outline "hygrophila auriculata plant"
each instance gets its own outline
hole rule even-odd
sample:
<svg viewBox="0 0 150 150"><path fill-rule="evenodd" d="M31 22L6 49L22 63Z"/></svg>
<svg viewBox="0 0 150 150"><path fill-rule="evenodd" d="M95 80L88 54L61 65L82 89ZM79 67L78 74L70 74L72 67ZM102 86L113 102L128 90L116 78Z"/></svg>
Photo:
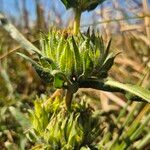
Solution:
<svg viewBox="0 0 150 150"><path fill-rule="evenodd" d="M112 66L116 55L109 53L111 44L111 40L106 44L104 44L103 38L97 34L89 30L84 34L79 31L81 14L85 11L89 11L95 9L97 5L102 3L105 0L61 0L67 9L72 7L75 13L75 18L73 30L73 33L67 33L67 32L58 30L54 28L47 34L43 34L41 38L41 51L35 47L21 35L7 19L2 16L0 16L2 24L7 31L11 32L12 37L18 41L24 48L31 52L37 53L38 61L36 61L23 54L19 53L21 56L30 61L40 77L47 83L53 84L56 89L62 89L66 91L66 94L64 98L57 97L53 100L50 98L45 100L39 99L35 101L35 111L30 111L31 121L33 126L31 131L28 135L31 140L34 140L40 143L35 149L65 149L69 150L76 149L97 149L97 141L101 132L99 128L100 123L99 120L99 116L94 114L94 112L88 105L81 101L80 103L75 101L72 102L73 96L78 90L80 88L91 88L113 92L120 92L126 95L131 100L142 100L150 102L150 91L139 86L119 83L107 77L108 73Z"/></svg>

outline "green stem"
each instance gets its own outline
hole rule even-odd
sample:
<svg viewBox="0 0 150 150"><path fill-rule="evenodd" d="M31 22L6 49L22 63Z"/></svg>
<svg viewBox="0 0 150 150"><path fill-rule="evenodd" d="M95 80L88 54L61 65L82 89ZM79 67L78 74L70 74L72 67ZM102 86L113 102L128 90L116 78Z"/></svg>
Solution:
<svg viewBox="0 0 150 150"><path fill-rule="evenodd" d="M73 31L76 36L79 32L80 26L81 12L80 10L76 9L74 9L75 15L74 25L73 30Z"/></svg>

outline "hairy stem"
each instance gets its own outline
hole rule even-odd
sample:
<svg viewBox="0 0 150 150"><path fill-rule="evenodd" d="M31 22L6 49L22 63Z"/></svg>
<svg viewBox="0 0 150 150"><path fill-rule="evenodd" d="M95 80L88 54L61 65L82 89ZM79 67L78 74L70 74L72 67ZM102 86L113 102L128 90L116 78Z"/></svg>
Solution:
<svg viewBox="0 0 150 150"><path fill-rule="evenodd" d="M74 9L75 15L74 25L73 30L73 31L76 36L79 32L80 26L81 12L80 10L76 9Z"/></svg>

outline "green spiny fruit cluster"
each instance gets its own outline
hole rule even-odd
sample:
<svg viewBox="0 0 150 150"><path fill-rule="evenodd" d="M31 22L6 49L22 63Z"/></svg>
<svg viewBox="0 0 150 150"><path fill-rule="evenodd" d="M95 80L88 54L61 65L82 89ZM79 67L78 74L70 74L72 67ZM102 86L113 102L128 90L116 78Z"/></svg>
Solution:
<svg viewBox="0 0 150 150"><path fill-rule="evenodd" d="M53 83L56 88L62 88L70 84L74 83L78 83L78 81L82 81L93 78L96 79L103 79L107 77L108 72L113 64L114 58L116 57L111 54L109 54L110 44L111 44L111 40L109 41L107 46L105 46L102 37L96 36L94 33L90 34L89 31L85 34L80 33L76 36L75 36L57 31L56 29L52 29L49 33L48 35L42 35L41 41L42 53L39 57L39 61L37 62L22 54L21 55L27 59L32 63L40 77L48 83Z"/></svg>
<svg viewBox="0 0 150 150"><path fill-rule="evenodd" d="M70 111L66 110L65 108L65 104L63 99L56 98L55 100L50 99L46 102L42 99L37 99L34 104L34 111L30 111L30 116L32 124L32 128L28 134L28 138L32 141L38 141L39 145L35 147L34 148L34 149L39 150L43 149L50 150L76 150L92 148L96 144L96 140L100 134L100 129L99 124L100 126L99 118L88 105L84 102L79 103L75 102L73 103Z"/></svg>
<svg viewBox="0 0 150 150"><path fill-rule="evenodd" d="M63 34L59 32L52 30L48 35L44 35L41 41L42 48L43 54L45 57L51 59L51 69L54 70L58 70L64 74L71 82L74 80L76 81L82 78L87 78L94 77L102 79L103 78L107 77L107 74L113 63L113 61L115 57L110 54L109 56L108 54L109 50L111 41L110 40L107 47L105 47L102 37L96 37L94 33L90 35L88 32L86 35L80 33L78 36L67 35L67 37ZM44 64L43 67L45 67ZM48 67L48 62L47 65Z"/></svg>

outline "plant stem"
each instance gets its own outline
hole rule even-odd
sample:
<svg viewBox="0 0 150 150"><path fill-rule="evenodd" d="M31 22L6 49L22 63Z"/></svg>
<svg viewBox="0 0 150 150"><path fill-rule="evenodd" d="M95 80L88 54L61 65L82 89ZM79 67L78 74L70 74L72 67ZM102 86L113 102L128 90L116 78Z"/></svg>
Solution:
<svg viewBox="0 0 150 150"><path fill-rule="evenodd" d="M70 109L71 104L73 95L72 90L67 89L66 98L65 97L66 103L67 110L68 109Z"/></svg>
<svg viewBox="0 0 150 150"><path fill-rule="evenodd" d="M75 15L74 25L73 30L73 31L76 36L79 32L80 26L81 12L79 9L74 9Z"/></svg>

